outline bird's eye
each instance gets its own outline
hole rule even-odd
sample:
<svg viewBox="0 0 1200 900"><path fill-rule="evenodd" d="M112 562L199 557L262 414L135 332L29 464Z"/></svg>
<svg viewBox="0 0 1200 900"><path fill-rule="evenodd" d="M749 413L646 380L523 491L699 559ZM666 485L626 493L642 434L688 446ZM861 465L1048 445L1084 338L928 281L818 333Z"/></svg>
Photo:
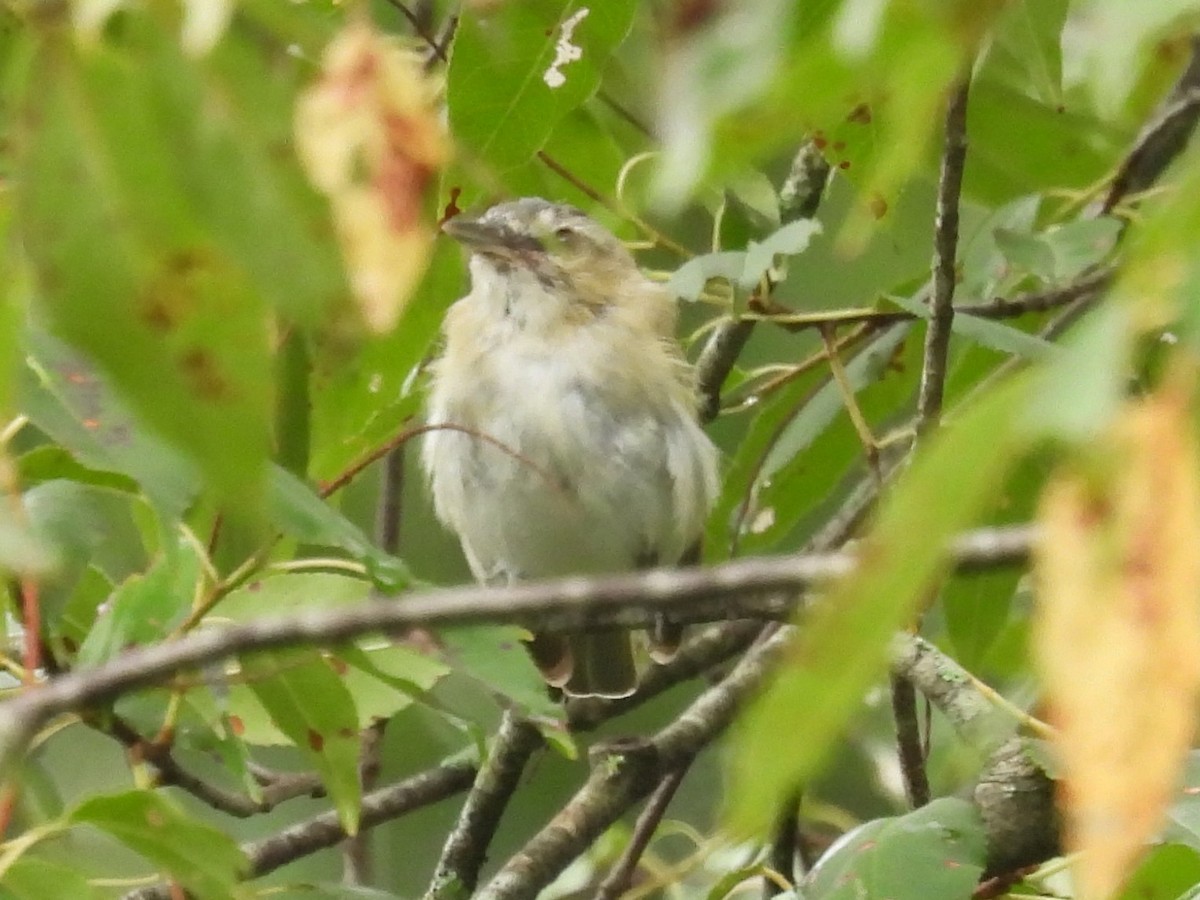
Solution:
<svg viewBox="0 0 1200 900"><path fill-rule="evenodd" d="M575 229L567 226L556 228L555 237L560 241L569 241L576 237L577 233Z"/></svg>

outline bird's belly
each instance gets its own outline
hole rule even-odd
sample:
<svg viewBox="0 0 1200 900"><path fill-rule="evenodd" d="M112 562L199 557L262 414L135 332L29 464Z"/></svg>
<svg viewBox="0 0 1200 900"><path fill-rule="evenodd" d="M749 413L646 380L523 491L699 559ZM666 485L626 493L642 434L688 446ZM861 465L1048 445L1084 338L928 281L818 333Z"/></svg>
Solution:
<svg viewBox="0 0 1200 900"><path fill-rule="evenodd" d="M663 424L644 399L640 404L625 403L611 385L589 378L580 360L500 361L488 376L476 380L469 395L446 399L438 413L444 421L468 430L438 432L431 462L435 499L441 509L460 508L462 512L452 524L463 539L478 576L530 578L628 569L656 552L664 534L671 529L671 481L666 468Z"/></svg>

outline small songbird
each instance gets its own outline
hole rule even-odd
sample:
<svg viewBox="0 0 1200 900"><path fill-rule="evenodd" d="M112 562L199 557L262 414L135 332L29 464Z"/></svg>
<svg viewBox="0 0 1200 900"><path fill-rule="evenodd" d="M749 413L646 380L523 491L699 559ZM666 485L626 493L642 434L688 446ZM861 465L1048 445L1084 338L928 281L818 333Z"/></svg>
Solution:
<svg viewBox="0 0 1200 900"><path fill-rule="evenodd" d="M471 290L446 315L444 351L434 370L427 420L434 426L422 451L438 518L457 535L475 577L486 583L509 583L520 579L614 572L679 561L698 539L717 490L717 451L698 425L692 371L674 338L675 302L663 286L646 279L623 244L605 228L574 207L526 198L494 206L478 218L455 217L442 228L470 251ZM610 628L570 637L536 635L529 648L545 679L569 695L619 697L632 693L638 675L630 632Z"/></svg>

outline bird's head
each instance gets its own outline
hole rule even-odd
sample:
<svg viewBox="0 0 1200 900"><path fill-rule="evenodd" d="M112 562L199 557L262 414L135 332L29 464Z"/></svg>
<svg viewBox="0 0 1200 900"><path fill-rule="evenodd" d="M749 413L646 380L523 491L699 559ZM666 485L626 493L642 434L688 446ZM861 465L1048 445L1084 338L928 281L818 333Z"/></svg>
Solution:
<svg viewBox="0 0 1200 900"><path fill-rule="evenodd" d="M537 293L592 312L631 299L646 283L627 248L609 230L573 206L553 203L539 198L523 198L493 206L477 218L461 215L447 221L442 229L472 252L471 271L475 290L508 296L507 304L533 299Z"/></svg>

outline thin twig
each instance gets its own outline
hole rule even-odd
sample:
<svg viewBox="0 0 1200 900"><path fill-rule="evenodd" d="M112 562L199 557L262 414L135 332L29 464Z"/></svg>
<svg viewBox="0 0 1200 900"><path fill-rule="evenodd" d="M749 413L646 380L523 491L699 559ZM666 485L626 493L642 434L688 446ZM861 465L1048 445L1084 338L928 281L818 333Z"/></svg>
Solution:
<svg viewBox="0 0 1200 900"><path fill-rule="evenodd" d="M179 788L212 808L236 817L245 818L268 811L275 805L263 799L259 800L240 792L227 790L194 774L182 766L174 757L168 746L151 742L145 738L125 718L114 715L107 723L107 732L124 746L135 760L147 763L154 768L158 783Z"/></svg>
<svg viewBox="0 0 1200 900"><path fill-rule="evenodd" d="M594 900L617 900L632 884L640 861L664 816L670 803L687 772L687 764L666 774L649 798L637 820L625 850L597 889Z"/></svg>
<svg viewBox="0 0 1200 900"><path fill-rule="evenodd" d="M959 206L967 147L966 121L970 73L964 74L950 93L944 120L944 141L937 197L930 306L916 416L916 432L922 435L937 427L941 416L954 311L953 302L957 279L957 254L959 235ZM898 755L907 797L912 808L923 806L931 800L926 766L925 742L922 738L914 686L902 675L891 678L892 709L895 722Z"/></svg>
<svg viewBox="0 0 1200 900"><path fill-rule="evenodd" d="M833 381L842 396L843 403L864 451L869 469L882 487L882 474L879 463L879 448L874 435L857 401L853 386L842 364L837 343L831 329L822 328L821 336Z"/></svg>
<svg viewBox="0 0 1200 900"><path fill-rule="evenodd" d="M385 456L376 516L376 542L381 549L392 555L398 555L400 551L400 539L402 523L406 460L405 445L401 444L393 449Z"/></svg>
<svg viewBox="0 0 1200 900"><path fill-rule="evenodd" d="M404 443L392 449L385 457L376 509L375 535L378 547L393 556L399 553L406 455ZM368 829L362 829L347 840L342 847L343 871L343 882L349 885L369 885L372 881L373 860ZM364 731L360 752L360 781L364 793L375 787L381 765L380 753L387 720L372 722Z"/></svg>
<svg viewBox="0 0 1200 900"><path fill-rule="evenodd" d="M700 398L700 415L702 423L715 419L720 409L720 390L736 363L755 327L754 319L740 318L723 322L714 329L697 362L697 391ZM813 141L809 140L800 147L793 161L791 171L781 190L781 220L784 224L815 216L828 181L830 168ZM767 279L767 293L775 286Z"/></svg>
<svg viewBox="0 0 1200 900"><path fill-rule="evenodd" d="M426 44L432 54L443 63L447 62L447 55L445 49L441 44L429 31L426 23L424 22L400 0L386 0L390 5L397 10L407 19L418 38Z"/></svg>
<svg viewBox="0 0 1200 900"><path fill-rule="evenodd" d="M509 709L505 714L486 761L479 771L457 821L444 846L432 880L425 896L426 900L463 900L473 894L478 882L479 873L487 857L487 851L505 809L516 790L522 773L529 758L543 743L540 733L527 719Z"/></svg>
<svg viewBox="0 0 1200 900"><path fill-rule="evenodd" d="M770 869L790 884L796 884L795 860L799 835L799 812L802 796L801 791L796 791L782 807L782 811L774 830L767 862ZM767 900L781 894L785 891L774 877L764 877L762 897Z"/></svg>
<svg viewBox="0 0 1200 900"><path fill-rule="evenodd" d="M449 762L363 796L360 817L360 827L369 828L400 817L419 808L427 806L467 789L475 776L476 768L472 762L462 760ZM271 837L241 845L249 863L246 878L262 876L282 866L322 849L330 847L345 839L346 834L336 811L326 811L289 827ZM163 884L128 892L123 900L171 900L170 889Z"/></svg>
<svg viewBox="0 0 1200 900"><path fill-rule="evenodd" d="M945 117L944 144L937 198L932 275L932 292L918 402L917 420L918 432L923 432L935 427L941 415L951 328L954 315L953 301L957 277L957 250L959 234L959 204L967 146L966 117L969 83L968 77L964 77L951 91Z"/></svg>
<svg viewBox="0 0 1200 900"><path fill-rule="evenodd" d="M910 806L915 809L927 804L932 797L926 769L926 749L919 725L915 686L905 676L893 674L890 680L892 710L897 733L896 737L899 760L906 794Z"/></svg>
<svg viewBox="0 0 1200 900"><path fill-rule="evenodd" d="M1079 300L1093 298L1111 285L1116 273L1116 266L1104 266L1084 273L1075 280L1064 285L1022 293L1010 299L998 297L986 302L953 305L953 314L993 320L1021 317L1026 314L1051 311ZM752 317L792 332L797 332L810 328L866 324L882 327L891 324L915 320L919 317L910 311L897 309L850 308L804 313L767 313Z"/></svg>

